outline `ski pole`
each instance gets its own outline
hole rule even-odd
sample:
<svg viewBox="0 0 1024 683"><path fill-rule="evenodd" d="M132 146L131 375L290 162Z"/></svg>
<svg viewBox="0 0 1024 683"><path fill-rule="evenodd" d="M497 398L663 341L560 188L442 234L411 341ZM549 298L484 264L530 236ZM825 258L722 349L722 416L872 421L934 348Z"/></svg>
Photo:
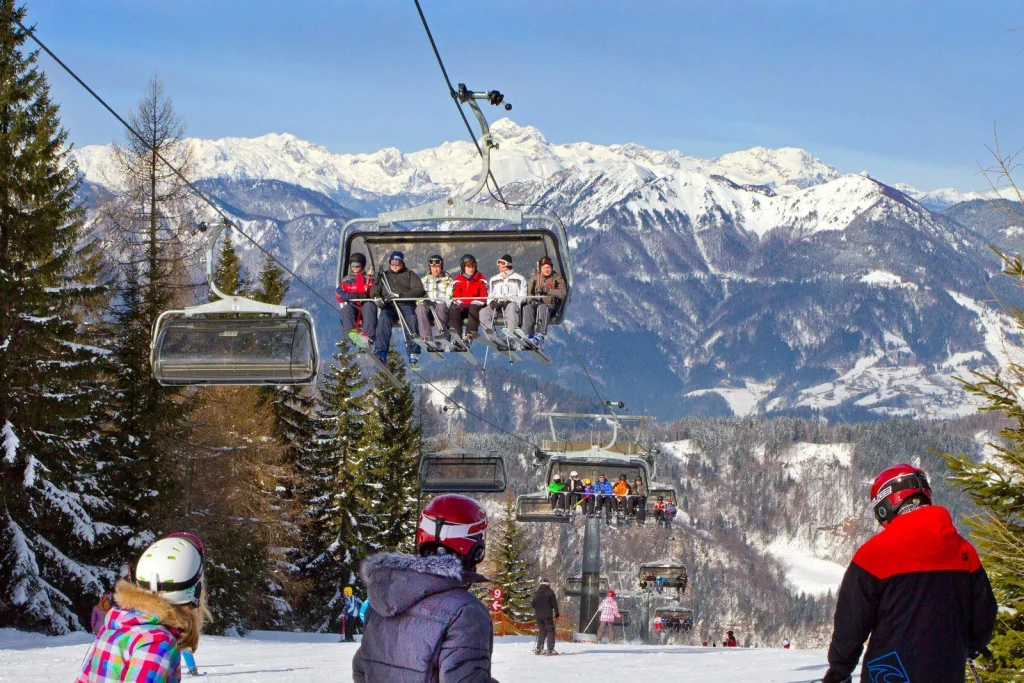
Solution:
<svg viewBox="0 0 1024 683"><path fill-rule="evenodd" d="M601 610L597 610L594 615L583 631L586 632L590 627L593 623L594 619L596 619Z"/></svg>
<svg viewBox="0 0 1024 683"><path fill-rule="evenodd" d="M976 683L982 683L981 679L978 673L973 659L968 657L967 662Z"/></svg>

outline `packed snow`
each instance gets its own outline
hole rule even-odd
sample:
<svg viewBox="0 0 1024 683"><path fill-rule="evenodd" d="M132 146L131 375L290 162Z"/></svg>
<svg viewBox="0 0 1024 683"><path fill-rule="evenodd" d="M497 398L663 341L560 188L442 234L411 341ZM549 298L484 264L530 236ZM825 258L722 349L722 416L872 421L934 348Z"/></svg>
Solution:
<svg viewBox="0 0 1024 683"><path fill-rule="evenodd" d="M757 681L761 683L793 683L819 680L827 668L825 652L817 650L785 649L714 648L694 646L600 645L558 643L557 648L564 656L538 657L531 655L534 639L525 637L496 638L491 675L502 683L599 680L603 683L634 683L638 680L661 681L697 680L703 683L734 683L738 681ZM196 654L198 667L210 677L257 683L351 681L351 660L359 644L339 644L337 635L269 632L252 632L246 638L205 636ZM0 629L0 683L65 683L74 679L92 638L86 634L51 637Z"/></svg>
<svg viewBox="0 0 1024 683"><path fill-rule="evenodd" d="M808 549L795 542L782 539L778 539L768 546L767 552L784 564L786 579L794 588L796 593L805 593L815 595L823 595L830 592L835 596L847 567L843 565L813 556Z"/></svg>

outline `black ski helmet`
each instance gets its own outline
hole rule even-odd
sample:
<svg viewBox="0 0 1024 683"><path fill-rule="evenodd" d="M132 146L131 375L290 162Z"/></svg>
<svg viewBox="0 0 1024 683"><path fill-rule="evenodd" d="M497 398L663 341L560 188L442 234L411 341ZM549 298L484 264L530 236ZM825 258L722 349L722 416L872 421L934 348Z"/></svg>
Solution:
<svg viewBox="0 0 1024 683"><path fill-rule="evenodd" d="M471 254L467 253L462 256L460 260L460 269L464 271L466 264L471 263L475 266L477 265L477 261L475 257Z"/></svg>
<svg viewBox="0 0 1024 683"><path fill-rule="evenodd" d="M357 264L365 268L366 262L366 257L361 252L357 252L352 254L349 260L349 264Z"/></svg>
<svg viewBox="0 0 1024 683"><path fill-rule="evenodd" d="M436 262L439 262L440 267L444 268L444 260L442 256L438 254L435 254L428 257L428 266L432 265Z"/></svg>

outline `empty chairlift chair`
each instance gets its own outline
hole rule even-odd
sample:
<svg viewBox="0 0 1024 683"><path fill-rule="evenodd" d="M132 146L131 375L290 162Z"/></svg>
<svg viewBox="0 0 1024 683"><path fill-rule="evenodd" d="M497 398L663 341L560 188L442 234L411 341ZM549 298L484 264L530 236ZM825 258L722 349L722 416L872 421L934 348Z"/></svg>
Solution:
<svg viewBox="0 0 1024 683"><path fill-rule="evenodd" d="M565 581L564 594L568 597L577 597L582 595L582 577L567 577ZM608 579L605 577L599 577L599 593L606 594L608 590Z"/></svg>
<svg viewBox="0 0 1024 683"><path fill-rule="evenodd" d="M206 253L208 281L211 291L218 299L210 303L163 312L155 322L151 348L151 366L154 377L161 385L293 385L314 383L318 372L319 356L313 318L307 311L255 301L244 297L226 295L218 289L214 280L214 249L225 225L216 225L209 240Z"/></svg>
<svg viewBox="0 0 1024 683"><path fill-rule="evenodd" d="M499 493L505 491L507 484L507 478L504 462L501 457L484 455L477 451L454 449L441 452L423 455L420 464L420 490L424 493Z"/></svg>

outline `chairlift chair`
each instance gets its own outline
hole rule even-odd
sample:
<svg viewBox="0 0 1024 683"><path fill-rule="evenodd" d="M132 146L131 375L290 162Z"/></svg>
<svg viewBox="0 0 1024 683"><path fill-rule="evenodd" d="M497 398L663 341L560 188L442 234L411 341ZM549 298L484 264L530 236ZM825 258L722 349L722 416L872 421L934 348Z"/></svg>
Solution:
<svg viewBox="0 0 1024 683"><path fill-rule="evenodd" d="M583 595L582 586L582 577L567 577L565 581L564 590L564 594L568 597L575 597ZM599 577L599 593L606 594L609 587L608 577Z"/></svg>
<svg viewBox="0 0 1024 683"><path fill-rule="evenodd" d="M420 462L419 478L421 493L496 493L505 492L507 485L506 471L503 459L498 456L487 456L478 451L459 449L453 449L436 453L424 454Z"/></svg>
<svg viewBox="0 0 1024 683"><path fill-rule="evenodd" d="M385 263L390 252L397 249L405 254L405 266L418 273L427 271L428 256L440 253L447 264L457 264L464 253L473 253L483 274L495 273L493 264L504 254L511 255L518 271L528 279L540 258L549 257L566 282L566 295L551 317L550 325L560 325L572 295L573 279L568 240L564 227L554 216L546 213L525 213L517 209L469 201L484 189L488 180L491 149L497 149L477 100L489 100L493 105L504 102L499 92L469 92L461 83L458 96L473 112L480 126L481 173L474 186L460 196L439 199L423 205L382 213L376 216L355 218L346 222L340 231L337 267L337 281L339 285L348 272L348 265L354 253L363 253L368 264ZM394 325L414 337L416 331L404 329L404 322L400 315ZM500 314L495 327L503 324ZM507 226L493 229L494 224ZM534 227L539 222L547 227Z"/></svg>
<svg viewBox="0 0 1024 683"><path fill-rule="evenodd" d="M670 502L678 508L676 493L675 489L669 485L655 482L651 482L646 503L646 512L648 516L653 516L654 512L654 506L657 501L658 497L663 497L665 502Z"/></svg>
<svg viewBox="0 0 1024 683"><path fill-rule="evenodd" d="M651 562L641 564L639 571L639 580L647 580L649 586L653 586L652 581L663 577L666 581L664 587L678 589L685 589L685 585L678 580L680 576L687 578L688 585L688 577L685 565L679 563L667 562Z"/></svg>
<svg viewBox="0 0 1024 683"><path fill-rule="evenodd" d="M213 302L161 313L154 325L150 360L154 378L162 385L297 385L314 383L318 372L319 355L313 318L308 311L260 302L245 297L228 295L219 290L214 280L214 248L226 225L214 225L206 250L207 275L211 292L219 298Z"/></svg>

